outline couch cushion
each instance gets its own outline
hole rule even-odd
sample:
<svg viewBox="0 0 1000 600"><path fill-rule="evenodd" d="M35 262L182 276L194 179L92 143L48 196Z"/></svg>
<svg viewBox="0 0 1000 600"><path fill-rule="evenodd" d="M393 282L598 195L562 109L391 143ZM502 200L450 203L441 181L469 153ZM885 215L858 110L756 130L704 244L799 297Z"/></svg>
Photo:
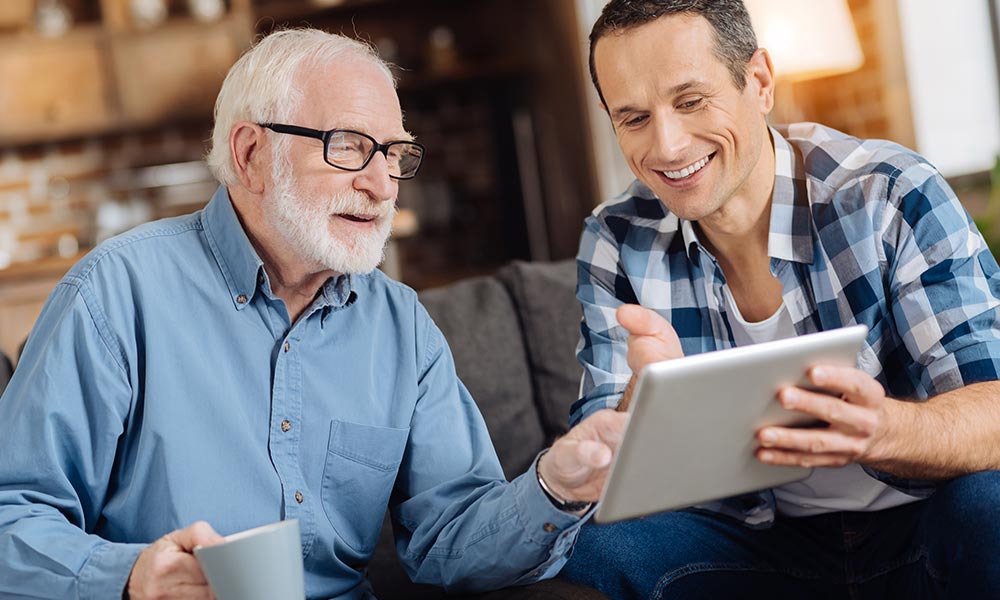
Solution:
<svg viewBox="0 0 1000 600"><path fill-rule="evenodd" d="M543 448L545 440L539 413L533 401L531 374L515 308L505 287L494 278L476 277L442 288L426 290L419 294L420 299L447 339L454 357L458 374L471 393L484 417L507 478L516 477L528 467L536 454Z"/></svg>
<svg viewBox="0 0 1000 600"><path fill-rule="evenodd" d="M525 337L533 380L536 402L542 417L548 440L567 431L570 406L578 397L582 368L576 358L576 346L580 336L581 309L575 295L577 276L575 259L556 262L540 263L515 262L500 271L497 276L510 290L518 311Z"/></svg>

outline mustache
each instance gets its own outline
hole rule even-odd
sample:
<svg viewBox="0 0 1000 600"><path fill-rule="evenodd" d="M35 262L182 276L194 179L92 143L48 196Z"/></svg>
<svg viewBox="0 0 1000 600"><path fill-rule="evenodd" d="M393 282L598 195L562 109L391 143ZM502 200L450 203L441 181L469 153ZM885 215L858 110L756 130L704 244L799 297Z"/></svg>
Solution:
<svg viewBox="0 0 1000 600"><path fill-rule="evenodd" d="M329 200L327 207L328 214L344 214L367 215L372 216L380 220L391 218L396 214L397 210L395 199L384 201L373 201L365 194L355 190L339 193Z"/></svg>

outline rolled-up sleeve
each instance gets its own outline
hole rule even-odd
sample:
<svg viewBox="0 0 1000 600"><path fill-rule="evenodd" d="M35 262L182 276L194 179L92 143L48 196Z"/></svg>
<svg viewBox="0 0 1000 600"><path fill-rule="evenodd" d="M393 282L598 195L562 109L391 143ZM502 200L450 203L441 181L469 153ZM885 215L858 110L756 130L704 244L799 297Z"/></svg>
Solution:
<svg viewBox="0 0 1000 600"><path fill-rule="evenodd" d="M628 332L617 323L616 311L624 302L620 297L627 298L635 294L621 268L618 246L596 217L591 216L586 221L577 258L578 272L577 296L582 308L581 338L577 350L577 357L583 368L583 373L579 400L571 406L570 424L574 425L598 410L617 407L632 373L627 363L627 346Z"/></svg>
<svg viewBox="0 0 1000 600"><path fill-rule="evenodd" d="M913 361L910 376L923 399L974 383L996 380L1000 371L1000 274L994 257L962 206L940 174L924 163L918 163L898 175L885 215L881 238L888 254L891 311L903 341Z"/></svg>

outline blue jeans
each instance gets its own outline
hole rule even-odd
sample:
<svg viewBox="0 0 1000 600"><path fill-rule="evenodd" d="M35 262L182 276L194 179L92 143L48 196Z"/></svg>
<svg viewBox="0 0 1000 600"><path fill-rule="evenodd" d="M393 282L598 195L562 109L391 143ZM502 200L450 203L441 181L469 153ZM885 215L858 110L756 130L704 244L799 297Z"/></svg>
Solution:
<svg viewBox="0 0 1000 600"><path fill-rule="evenodd" d="M802 518L778 518L772 528L753 530L730 518L697 509L666 513L610 525L588 523L582 528L574 553L559 577L599 589L612 598L835 598L865 599L872 598L1000 598L1000 471L989 471L954 479L928 499L878 512L842 512Z"/></svg>

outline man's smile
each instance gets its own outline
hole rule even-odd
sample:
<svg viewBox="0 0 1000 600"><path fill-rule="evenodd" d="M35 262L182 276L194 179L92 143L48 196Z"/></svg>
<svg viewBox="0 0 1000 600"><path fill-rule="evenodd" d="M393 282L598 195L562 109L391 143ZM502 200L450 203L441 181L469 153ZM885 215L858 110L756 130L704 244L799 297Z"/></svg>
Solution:
<svg viewBox="0 0 1000 600"><path fill-rule="evenodd" d="M664 176L671 180L680 180L689 177L703 168L709 163L716 153L712 153L693 163L679 170L667 171L660 171Z"/></svg>
<svg viewBox="0 0 1000 600"><path fill-rule="evenodd" d="M681 188L693 185L700 179L702 173L715 157L718 152L714 152L680 169L674 170L658 170L654 171L660 176L661 181L672 187L676 187Z"/></svg>

